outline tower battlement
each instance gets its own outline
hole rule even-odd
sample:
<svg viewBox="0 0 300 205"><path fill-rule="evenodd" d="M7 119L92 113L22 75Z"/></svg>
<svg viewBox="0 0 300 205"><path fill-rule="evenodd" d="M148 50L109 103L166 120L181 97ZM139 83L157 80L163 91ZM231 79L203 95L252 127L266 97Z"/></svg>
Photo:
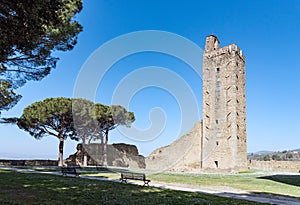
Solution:
<svg viewBox="0 0 300 205"><path fill-rule="evenodd" d="M240 50L236 44L232 44L220 48L220 43L216 36L212 35L206 37L206 42L204 54L204 57L211 58L213 58L220 55L229 54L236 55L240 57L243 61L245 61L245 57L242 52L242 50Z"/></svg>
<svg viewBox="0 0 300 205"><path fill-rule="evenodd" d="M214 58L214 57L226 54L230 54L239 56L241 59L241 60L245 61L245 57L241 50L240 50L236 44L230 44L232 45L225 46L221 48L219 48L215 50L205 50L204 55L207 58Z"/></svg>

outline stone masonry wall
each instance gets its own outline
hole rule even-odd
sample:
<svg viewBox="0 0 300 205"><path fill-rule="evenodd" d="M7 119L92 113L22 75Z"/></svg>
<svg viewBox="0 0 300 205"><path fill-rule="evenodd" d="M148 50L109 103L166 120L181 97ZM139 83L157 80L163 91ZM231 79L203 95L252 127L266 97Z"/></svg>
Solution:
<svg viewBox="0 0 300 205"><path fill-rule="evenodd" d="M202 120L201 122L197 122L190 132L181 137L169 145L164 147L159 148L152 152L146 159L146 168L150 170L163 171L173 171L178 172L189 171L187 172L196 171L200 171L201 167L201 149L202 127Z"/></svg>
<svg viewBox="0 0 300 205"><path fill-rule="evenodd" d="M261 170L268 171L272 171L289 172L300 173L300 161L265 161L249 160L248 163L248 169Z"/></svg>
<svg viewBox="0 0 300 205"><path fill-rule="evenodd" d="M107 144L107 162L108 166L122 167L135 168L140 168L144 169L146 167L145 160L145 156L139 155L138 150L136 146L123 143L117 144ZM78 165L83 166L84 162L84 156L86 150L87 161L87 165L93 165L91 166L100 165L103 163L102 159L103 153L103 146L98 143L93 143L83 146L80 142L77 146L77 152L69 156L64 162L68 165Z"/></svg>

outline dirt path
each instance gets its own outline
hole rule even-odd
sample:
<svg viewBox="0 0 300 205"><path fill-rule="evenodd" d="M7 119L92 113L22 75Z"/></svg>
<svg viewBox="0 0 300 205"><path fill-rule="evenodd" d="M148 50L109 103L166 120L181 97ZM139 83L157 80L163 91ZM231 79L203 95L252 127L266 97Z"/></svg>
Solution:
<svg viewBox="0 0 300 205"><path fill-rule="evenodd" d="M218 196L227 197L246 200L259 202L272 204L275 205L300 205L300 198L285 196L281 196L270 194L260 194L249 192L244 190L236 189L231 187L221 186L195 186L183 184L173 183L168 183L154 182L150 184L152 185L151 186L162 188L166 188L170 189L186 191L192 192L196 192L209 194L213 194Z"/></svg>

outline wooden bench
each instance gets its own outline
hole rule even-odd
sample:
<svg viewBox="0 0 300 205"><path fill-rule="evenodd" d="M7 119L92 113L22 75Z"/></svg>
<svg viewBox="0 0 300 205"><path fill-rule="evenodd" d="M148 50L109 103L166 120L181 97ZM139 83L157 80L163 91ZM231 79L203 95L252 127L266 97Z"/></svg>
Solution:
<svg viewBox="0 0 300 205"><path fill-rule="evenodd" d="M133 180L137 180L144 181L144 186L147 186L145 185L149 186L149 182L152 180L146 179L146 175L142 173L137 173L123 172L125 173L121 173L121 177L120 178L121 182L123 182L127 183L127 181L128 179Z"/></svg>
<svg viewBox="0 0 300 205"><path fill-rule="evenodd" d="M66 167L61 167L61 171L64 176L66 176L68 174L72 174L76 176L78 176L82 173L78 172L78 171L77 169L82 167L74 167L68 166Z"/></svg>

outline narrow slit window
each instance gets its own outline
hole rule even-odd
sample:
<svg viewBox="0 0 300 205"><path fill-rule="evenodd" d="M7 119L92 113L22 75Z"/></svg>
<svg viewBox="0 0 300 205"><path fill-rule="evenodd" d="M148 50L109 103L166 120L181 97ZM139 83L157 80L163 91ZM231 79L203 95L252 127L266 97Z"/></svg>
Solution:
<svg viewBox="0 0 300 205"><path fill-rule="evenodd" d="M216 71L219 72L220 70L219 66L217 69L216 67Z"/></svg>
<svg viewBox="0 0 300 205"><path fill-rule="evenodd" d="M219 166L218 161L214 161L214 162L216 166L217 169Z"/></svg>

